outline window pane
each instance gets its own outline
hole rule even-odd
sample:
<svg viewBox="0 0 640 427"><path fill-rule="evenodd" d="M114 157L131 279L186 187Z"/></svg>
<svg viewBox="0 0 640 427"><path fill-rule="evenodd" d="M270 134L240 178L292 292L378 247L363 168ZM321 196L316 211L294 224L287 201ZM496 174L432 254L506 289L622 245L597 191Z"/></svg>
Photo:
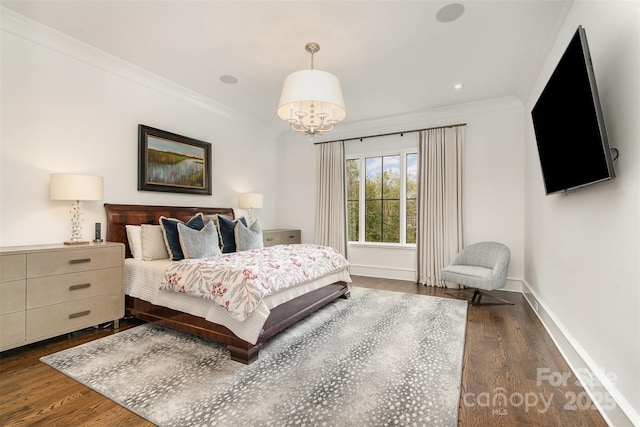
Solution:
<svg viewBox="0 0 640 427"><path fill-rule="evenodd" d="M406 217L406 244L416 244L417 216L417 204L415 199L407 199L406 210L407 208Z"/></svg>
<svg viewBox="0 0 640 427"><path fill-rule="evenodd" d="M400 158L399 154L394 156L385 156L382 160L382 177L383 199L400 199Z"/></svg>
<svg viewBox="0 0 640 427"><path fill-rule="evenodd" d="M406 177L407 184L406 195L407 199L415 199L417 195L417 156L416 152L411 154L407 154L406 159L406 168L407 166Z"/></svg>
<svg viewBox="0 0 640 427"><path fill-rule="evenodd" d="M347 201L347 223L348 237L348 241L359 241L359 201Z"/></svg>
<svg viewBox="0 0 640 427"><path fill-rule="evenodd" d="M346 161L347 210L347 235L348 241L359 241L359 190L360 176L359 159L350 159Z"/></svg>
<svg viewBox="0 0 640 427"><path fill-rule="evenodd" d="M359 163L358 159L351 159L346 161L346 174L347 196L347 200L359 200L359 190L360 176Z"/></svg>
<svg viewBox="0 0 640 427"><path fill-rule="evenodd" d="M380 199L382 194L382 157L365 158L365 199Z"/></svg>
<svg viewBox="0 0 640 427"><path fill-rule="evenodd" d="M400 200L383 200L383 223L382 242L400 243Z"/></svg>
<svg viewBox="0 0 640 427"><path fill-rule="evenodd" d="M406 156L406 227L406 244L416 244L417 217L417 203L416 199L417 195L417 163L418 158L417 153L411 153Z"/></svg>
<svg viewBox="0 0 640 427"><path fill-rule="evenodd" d="M365 205L365 241L370 242L382 242L382 202L379 200L366 200Z"/></svg>

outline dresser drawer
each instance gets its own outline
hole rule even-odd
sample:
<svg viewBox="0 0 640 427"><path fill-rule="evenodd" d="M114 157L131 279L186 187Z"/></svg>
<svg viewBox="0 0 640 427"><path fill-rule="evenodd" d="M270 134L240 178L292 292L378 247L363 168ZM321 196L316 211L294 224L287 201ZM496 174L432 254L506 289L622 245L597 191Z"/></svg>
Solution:
<svg viewBox="0 0 640 427"><path fill-rule="evenodd" d="M8 314L0 315L0 351L25 343L25 311L17 312Z"/></svg>
<svg viewBox="0 0 640 427"><path fill-rule="evenodd" d="M66 273L121 266L123 255L121 247L108 246L110 247L99 247L58 251L27 253L27 276L28 278Z"/></svg>
<svg viewBox="0 0 640 427"><path fill-rule="evenodd" d="M301 241L301 234L300 230L278 229L271 230L263 230L263 244L265 247L277 245L282 244L292 244L297 243L298 245Z"/></svg>
<svg viewBox="0 0 640 427"><path fill-rule="evenodd" d="M4 255L0 256L0 282L11 281L22 279L26 278L26 254L14 254L10 255Z"/></svg>
<svg viewBox="0 0 640 427"><path fill-rule="evenodd" d="M281 237L281 244L299 244L301 241L301 234L300 230L285 230L280 233Z"/></svg>
<svg viewBox="0 0 640 427"><path fill-rule="evenodd" d="M0 315L21 311L25 311L26 291L26 280L18 280L16 281L0 283Z"/></svg>
<svg viewBox="0 0 640 427"><path fill-rule="evenodd" d="M123 317L124 313L124 302L122 294L111 296L100 296L78 300L31 309L26 311L26 340L33 340L62 334Z"/></svg>
<svg viewBox="0 0 640 427"><path fill-rule="evenodd" d="M280 244L280 234L275 232L271 232L263 231L263 246L268 247L268 246L272 246Z"/></svg>
<svg viewBox="0 0 640 427"><path fill-rule="evenodd" d="M51 276L47 276L27 279L27 296L26 303L27 309L100 295L113 294L117 294L122 292L122 270L120 267Z"/></svg>

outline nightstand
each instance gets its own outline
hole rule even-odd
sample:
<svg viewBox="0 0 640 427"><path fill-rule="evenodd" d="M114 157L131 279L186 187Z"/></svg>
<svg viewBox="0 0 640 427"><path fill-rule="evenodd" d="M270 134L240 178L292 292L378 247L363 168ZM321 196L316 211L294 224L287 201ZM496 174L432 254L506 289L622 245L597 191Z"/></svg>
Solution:
<svg viewBox="0 0 640 427"><path fill-rule="evenodd" d="M263 230L263 244L265 247L277 245L282 244L286 244L301 243L301 231L293 229L273 229L269 230Z"/></svg>
<svg viewBox="0 0 640 427"><path fill-rule="evenodd" d="M110 321L114 321L114 327L118 328L118 322L124 315L123 269L124 259L124 244L107 242L80 246L48 245L0 248L0 351L20 346Z"/></svg>

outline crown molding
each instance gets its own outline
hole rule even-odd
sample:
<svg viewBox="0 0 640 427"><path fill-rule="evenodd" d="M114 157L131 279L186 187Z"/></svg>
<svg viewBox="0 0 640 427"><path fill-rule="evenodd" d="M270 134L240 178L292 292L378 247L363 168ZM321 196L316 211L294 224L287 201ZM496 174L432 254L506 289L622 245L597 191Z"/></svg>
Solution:
<svg viewBox="0 0 640 427"><path fill-rule="evenodd" d="M159 76L52 28L19 14L8 8L0 5L0 28L5 32L69 57L147 88L190 104L246 126L252 126L263 132L274 132L273 126L262 122L257 122L255 118L190 90L169 80Z"/></svg>

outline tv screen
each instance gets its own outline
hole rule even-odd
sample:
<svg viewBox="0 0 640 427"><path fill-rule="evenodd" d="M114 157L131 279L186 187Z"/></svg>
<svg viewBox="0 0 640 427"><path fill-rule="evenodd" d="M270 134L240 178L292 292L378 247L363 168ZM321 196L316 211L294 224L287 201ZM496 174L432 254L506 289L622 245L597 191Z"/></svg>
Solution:
<svg viewBox="0 0 640 427"><path fill-rule="evenodd" d="M608 142L585 31L583 27L579 26L532 110L533 123L546 193L550 194L574 189L613 178L615 174Z"/></svg>

